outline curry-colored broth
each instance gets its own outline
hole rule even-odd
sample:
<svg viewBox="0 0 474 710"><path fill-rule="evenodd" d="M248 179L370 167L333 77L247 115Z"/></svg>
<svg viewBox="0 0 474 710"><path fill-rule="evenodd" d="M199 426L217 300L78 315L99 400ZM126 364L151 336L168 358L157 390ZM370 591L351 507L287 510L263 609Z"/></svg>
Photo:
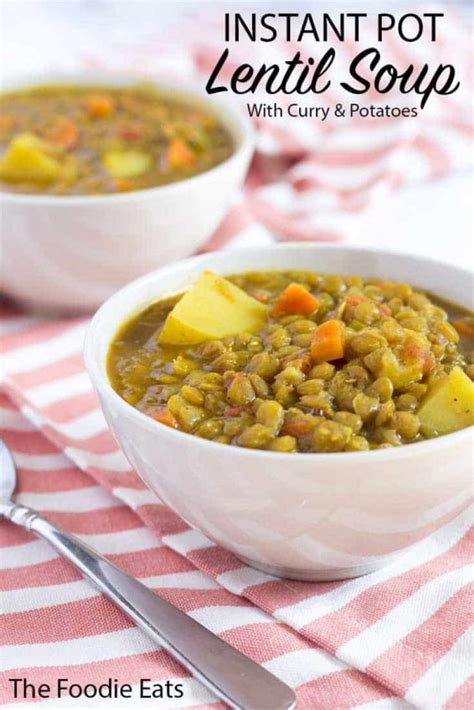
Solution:
<svg viewBox="0 0 474 710"><path fill-rule="evenodd" d="M254 405L250 403L238 409L229 397L229 379L237 373L251 378L259 371L251 365L259 353L267 352L281 364L275 377L266 378L266 390L258 391L259 380L251 380L257 387L255 402L270 399L283 408L286 422L299 410L304 417L327 418L335 427L352 422L358 428L359 424L352 405L344 404L342 372L356 393L364 391L373 394L374 382L381 380L364 365L364 357L356 354L334 363L323 363L328 367L314 367L287 400L278 388L278 381L290 361L308 356L305 335L315 323L323 322L336 311L348 289L377 295L381 279L364 279L299 271L295 272L255 272L227 277L250 295L271 304L291 281L302 283L326 306L309 318L288 317L276 318L271 316L260 332L251 335L240 334L217 341L189 346L167 346L158 343L158 337L168 314L180 299L180 295L156 302L124 324L112 342L108 357L108 375L115 390L132 405L156 419L173 396L181 397L183 392L193 395L194 390L202 394L202 402L195 409L203 409L205 413L188 426L184 418L177 428L220 442L262 448L303 451L355 450L359 447L377 448L431 437L416 427L416 411L429 385L429 378L445 376L453 367L460 367L474 378L473 356L474 338L464 333L456 341L455 330L448 321L474 318L466 309L410 287L406 284L395 284L393 292L401 295L381 300L413 311L411 318L419 318L426 306L434 315L425 334L432 342L433 367L430 374L413 380L406 387L392 388L389 397L381 393L377 407L388 412L388 400L393 410L385 425L376 425L374 417L363 418L361 429L352 433L351 443L343 449L325 448L321 441L316 445L303 437L285 436L285 423L279 435L263 445L245 437L259 419L255 419ZM362 327L354 320L345 326L348 339L358 334L382 332L383 324L396 319L391 314ZM321 408L311 406L309 379L318 384ZM243 423L240 433L234 425L239 416ZM358 377L365 378L363 387L353 383ZM282 332L289 334L280 343L275 340ZM409 426L414 420L416 431L411 437ZM412 320L409 325L416 326L418 321ZM291 432L291 420L286 428ZM395 427L399 421L401 433ZM287 352L293 346L294 354Z"/></svg>
<svg viewBox="0 0 474 710"><path fill-rule="evenodd" d="M24 193L41 193L58 195L105 194L145 189L184 179L208 170L227 159L234 152L234 141L228 130L212 112L203 106L184 101L147 84L123 88L100 86L40 86L0 95L0 155L5 156L15 138L31 134L40 140L39 149L59 165L58 175L28 177L28 165L16 172L0 164L0 186L2 190ZM119 161L125 154L127 163L124 167Z"/></svg>

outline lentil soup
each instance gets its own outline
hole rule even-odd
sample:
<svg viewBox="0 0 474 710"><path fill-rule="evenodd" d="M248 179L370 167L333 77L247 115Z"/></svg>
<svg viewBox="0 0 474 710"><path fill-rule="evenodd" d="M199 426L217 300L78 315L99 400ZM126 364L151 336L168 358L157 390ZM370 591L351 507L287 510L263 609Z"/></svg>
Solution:
<svg viewBox="0 0 474 710"><path fill-rule="evenodd" d="M154 303L119 329L108 354L108 372L112 387L130 404L162 424L223 444L282 452L338 452L388 448L439 436L474 424L474 314L402 283L379 279L301 271L244 273L222 278L206 271L188 292Z"/></svg>
<svg viewBox="0 0 474 710"><path fill-rule="evenodd" d="M205 171L226 160L234 151L234 141L228 130L207 108L177 99L150 84L140 84L135 86L120 88L101 86L39 86L0 95L0 187L3 191L60 195L109 194L150 188L184 179Z"/></svg>

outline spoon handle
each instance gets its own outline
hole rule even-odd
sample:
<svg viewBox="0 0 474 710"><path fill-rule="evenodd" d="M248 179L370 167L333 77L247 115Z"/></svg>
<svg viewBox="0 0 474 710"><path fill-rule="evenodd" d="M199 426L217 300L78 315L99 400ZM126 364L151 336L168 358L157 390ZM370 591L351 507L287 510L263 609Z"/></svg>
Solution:
<svg viewBox="0 0 474 710"><path fill-rule="evenodd" d="M35 511L21 505L14 505L3 514L12 521L32 531L49 542L59 553L73 564L152 638L172 655L209 689L233 708L248 710L289 710L295 706L296 702L294 691L268 671L239 652L201 625L115 566L73 535L54 525Z"/></svg>

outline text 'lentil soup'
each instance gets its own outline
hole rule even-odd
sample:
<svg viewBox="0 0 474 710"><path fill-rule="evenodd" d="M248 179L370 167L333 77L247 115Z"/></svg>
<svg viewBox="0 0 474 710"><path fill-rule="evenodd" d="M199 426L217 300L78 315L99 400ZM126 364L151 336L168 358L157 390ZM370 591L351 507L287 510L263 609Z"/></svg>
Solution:
<svg viewBox="0 0 474 710"><path fill-rule="evenodd" d="M187 293L154 303L119 329L108 354L108 373L112 386L129 404L165 425L223 444L282 452L340 452L387 448L436 437L474 424L474 314L415 289L408 284L377 279L299 271L242 273L224 278L205 271Z"/></svg>
<svg viewBox="0 0 474 710"><path fill-rule="evenodd" d="M147 83L124 88L114 88L102 86L39 86L0 95L0 186L3 191L60 195L109 194L150 188L184 179L208 170L230 157L234 150L233 137L217 118L200 104L187 103Z"/></svg>

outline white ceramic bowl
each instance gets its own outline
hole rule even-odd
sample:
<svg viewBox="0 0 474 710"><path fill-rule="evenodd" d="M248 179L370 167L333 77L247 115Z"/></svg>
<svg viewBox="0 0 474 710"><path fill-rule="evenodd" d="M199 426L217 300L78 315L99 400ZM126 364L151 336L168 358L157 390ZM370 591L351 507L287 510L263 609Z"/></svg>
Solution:
<svg viewBox="0 0 474 710"><path fill-rule="evenodd" d="M160 89L174 96L209 108L231 132L236 144L232 156L214 168L190 178L154 188L115 195L89 196L50 196L0 192L0 208L2 223L0 248L1 252L0 290L13 298L37 309L72 311L93 310L121 286L140 275L170 262L193 254L211 235L225 215L245 176L253 150L253 134L250 123L241 110L227 100L209 99L195 89L177 88L159 83ZM124 86L136 83L137 77L128 79L96 75L48 77L34 83L98 84ZM31 85L32 81L25 80L2 87L6 90Z"/></svg>
<svg viewBox="0 0 474 710"><path fill-rule="evenodd" d="M86 343L86 363L108 422L126 456L148 486L191 525L256 568L281 576L309 580L339 579L362 575L386 565L392 557L455 517L468 503L472 488L473 427L443 437L398 448L356 453L288 454L258 451L215 443L165 427L128 405L112 388L106 376L106 357L110 342L123 321L157 299L186 288L204 268L225 274L254 269L277 269L298 268L392 278L406 281L453 301L472 308L472 277L469 272L422 258L355 248L297 244L264 249L213 253L168 266L125 287L102 306L92 321Z"/></svg>

